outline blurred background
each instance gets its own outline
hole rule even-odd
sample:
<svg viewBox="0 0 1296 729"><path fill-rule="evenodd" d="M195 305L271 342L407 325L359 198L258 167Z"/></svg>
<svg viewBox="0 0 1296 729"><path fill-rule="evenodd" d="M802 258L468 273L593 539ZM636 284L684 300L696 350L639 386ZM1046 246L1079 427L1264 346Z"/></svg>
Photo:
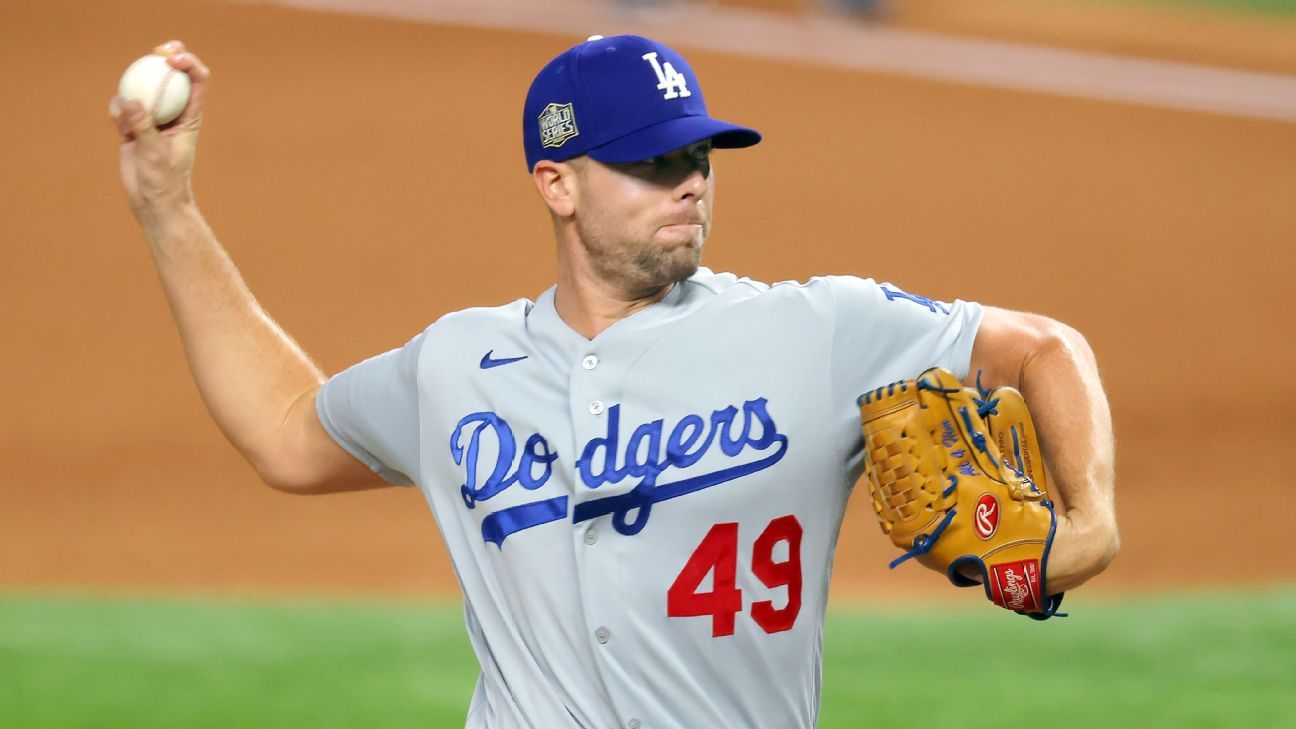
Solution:
<svg viewBox="0 0 1296 729"><path fill-rule="evenodd" d="M1009 621L924 569L886 570L892 552L864 500L851 502L832 581L823 727L887 720L896 688L853 673L886 662L885 637L933 620L958 629L970 658L1006 641L1068 656L1088 672L1056 678L1035 714L1064 726L1111 725L1113 710L1151 726L1290 726L1296 677L1296 568L1288 535L1296 498L1289 467L1296 430L1296 325L1287 296L1296 280L1296 0L526 0L0 1L0 96L9 104L0 138L0 338L6 395L0 407L0 726L285 725L461 726L475 670L454 605L458 591L433 521L417 492L397 490L308 499L264 488L209 421L191 380L143 238L124 204L107 104L127 63L168 38L182 38L215 73L194 184L203 212L265 306L330 373L403 342L445 311L538 296L554 277L548 220L525 172L518 125L522 98L536 69L589 34L649 34L683 50L700 76L712 113L762 130L760 147L717 155L718 219L704 264L768 281L844 272L887 280L936 299L962 298L1050 315L1080 328L1096 350L1116 418L1122 553L1107 573L1068 598L1074 616L1043 630ZM990 669L970 697L1019 696ZM977 720L933 709L936 725L977 726Z"/></svg>

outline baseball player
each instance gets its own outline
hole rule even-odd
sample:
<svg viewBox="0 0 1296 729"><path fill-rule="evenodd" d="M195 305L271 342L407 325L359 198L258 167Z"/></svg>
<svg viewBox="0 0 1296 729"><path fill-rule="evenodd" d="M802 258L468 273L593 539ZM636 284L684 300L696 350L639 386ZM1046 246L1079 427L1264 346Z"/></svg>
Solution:
<svg viewBox="0 0 1296 729"><path fill-rule="evenodd" d="M1103 569L1116 552L1111 421L1092 353L1079 333L1050 319L959 301L942 303L885 283L841 275L769 285L699 266L713 219L713 150L755 146L759 132L709 116L697 76L679 53L646 37L594 37L559 54L535 76L521 115L527 170L552 219L558 254L557 283L534 299L446 314L404 344L328 379L259 306L195 205L189 182L209 75L203 63L177 41L165 45L171 64L194 81L191 103L175 126L159 132L138 104L116 105L123 178L132 208L149 241L197 383L215 421L270 486L291 493L326 493L400 485L418 487L432 510L462 587L467 628L481 668L466 723L471 729L813 727L820 706L822 627L834 549L847 500L864 466L857 395L938 365L965 379L1017 386L1031 403L1064 507L1048 572L1050 593L1073 588Z"/></svg>

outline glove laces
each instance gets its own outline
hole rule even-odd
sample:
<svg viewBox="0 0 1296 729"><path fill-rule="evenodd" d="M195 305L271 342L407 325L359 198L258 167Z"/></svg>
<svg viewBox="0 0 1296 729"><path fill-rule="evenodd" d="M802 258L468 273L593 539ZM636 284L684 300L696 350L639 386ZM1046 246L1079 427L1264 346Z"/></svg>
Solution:
<svg viewBox="0 0 1296 729"><path fill-rule="evenodd" d="M926 554L932 549L943 532L951 522L957 512L957 508L951 508L937 527L929 534L921 534L914 538L911 549L890 563L888 569L893 569L909 559ZM956 476L949 476L949 485L942 492L942 498L950 496L956 490L958 480Z"/></svg>

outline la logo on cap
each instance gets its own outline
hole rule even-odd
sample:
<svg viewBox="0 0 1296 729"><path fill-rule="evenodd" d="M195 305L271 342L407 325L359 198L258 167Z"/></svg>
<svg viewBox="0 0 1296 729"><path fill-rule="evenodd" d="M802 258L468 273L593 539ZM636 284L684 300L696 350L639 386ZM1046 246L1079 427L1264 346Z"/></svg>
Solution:
<svg viewBox="0 0 1296 729"><path fill-rule="evenodd" d="M539 160L562 161L582 155L606 164L628 163L656 157L707 139L718 149L749 147L761 141L758 131L709 116L700 80L682 54L650 38L630 34L603 38L593 37L569 48L552 58L537 74L527 92L520 121L528 171L533 172Z"/></svg>
<svg viewBox="0 0 1296 729"><path fill-rule="evenodd" d="M571 138L578 136L579 132L575 123L572 103L563 104L549 103L539 116L540 137L543 147L550 148L560 147Z"/></svg>
<svg viewBox="0 0 1296 729"><path fill-rule="evenodd" d="M692 96L687 86L687 78L676 70L669 61L662 64L658 62L658 53L654 51L643 55L643 59L649 61L655 72L659 82L657 88L666 92L663 97L667 100Z"/></svg>

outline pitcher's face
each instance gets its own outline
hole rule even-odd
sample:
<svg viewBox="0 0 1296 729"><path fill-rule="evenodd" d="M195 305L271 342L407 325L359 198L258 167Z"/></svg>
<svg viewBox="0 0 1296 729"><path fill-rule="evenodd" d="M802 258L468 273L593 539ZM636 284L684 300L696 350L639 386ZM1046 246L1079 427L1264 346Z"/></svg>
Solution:
<svg viewBox="0 0 1296 729"><path fill-rule="evenodd" d="M588 158L579 173L580 203L575 216L577 229L596 272L609 277L650 288L688 279L699 267L702 248L711 228L714 185L710 159L711 143L707 140L640 162L607 164Z"/></svg>

